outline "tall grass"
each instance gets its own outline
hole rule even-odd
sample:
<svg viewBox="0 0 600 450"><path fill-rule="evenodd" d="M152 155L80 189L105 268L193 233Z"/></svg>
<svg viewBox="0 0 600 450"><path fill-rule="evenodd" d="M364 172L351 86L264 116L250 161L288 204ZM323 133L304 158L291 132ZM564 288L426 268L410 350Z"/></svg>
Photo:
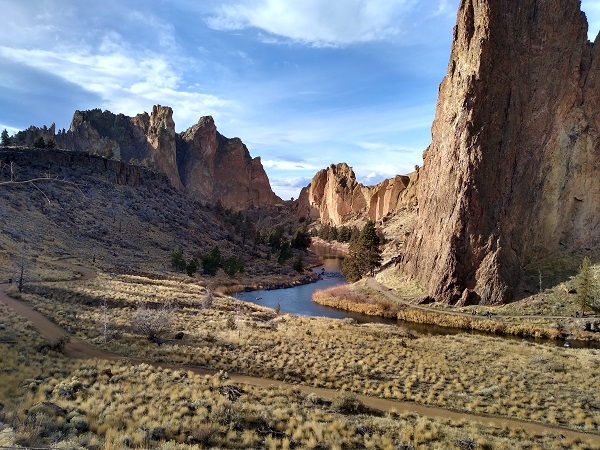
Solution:
<svg viewBox="0 0 600 450"><path fill-rule="evenodd" d="M327 306L368 315L378 316L390 318L396 318L401 306L386 298L370 296L356 289L351 289L347 286L336 286L323 290L318 290L313 293L312 300L316 303Z"/></svg>

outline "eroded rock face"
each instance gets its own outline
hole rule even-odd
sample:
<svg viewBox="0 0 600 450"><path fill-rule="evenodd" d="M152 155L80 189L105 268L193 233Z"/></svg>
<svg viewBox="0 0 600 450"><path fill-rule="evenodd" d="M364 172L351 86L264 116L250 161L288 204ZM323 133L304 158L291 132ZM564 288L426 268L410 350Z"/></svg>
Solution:
<svg viewBox="0 0 600 450"><path fill-rule="evenodd" d="M55 134L54 127L32 130L31 136L43 135L46 140L53 138L59 148L95 154L147 166L166 174L176 188L187 191L197 199L213 202L220 200L225 207L237 210L276 204L282 202L273 192L266 174L259 158L252 158L243 142L237 138L229 139L218 133L212 117L201 117L197 124L180 134L176 134L172 108L155 105L150 115L143 113L132 118L127 116L97 109L89 111L76 111L69 130Z"/></svg>
<svg viewBox="0 0 600 450"><path fill-rule="evenodd" d="M432 142L425 154L418 192L419 211L416 230L408 241L401 270L418 278L436 298L452 303L467 298L489 304L503 303L511 299L525 264L563 249L592 247L600 244L600 107L600 46L587 43L587 24L578 0L461 0L448 72L440 87L436 116L432 129Z"/></svg>
<svg viewBox="0 0 600 450"><path fill-rule="evenodd" d="M199 198L209 198L220 199L223 205L237 210L280 203L280 199L272 192L269 181L259 157L252 158L247 148L239 138L227 138L218 133L212 117L202 117L198 123L180 135L178 150L180 170L183 182L187 189Z"/></svg>
<svg viewBox="0 0 600 450"><path fill-rule="evenodd" d="M302 216L308 216L314 219L319 219L321 223L339 226L355 220L379 220L389 213L401 208L414 208L416 204L416 181L418 177L418 172L405 176L398 175L375 186L367 187L357 182L353 170L345 163L340 163L318 172L313 178L310 185L302 189L298 202L298 214Z"/></svg>

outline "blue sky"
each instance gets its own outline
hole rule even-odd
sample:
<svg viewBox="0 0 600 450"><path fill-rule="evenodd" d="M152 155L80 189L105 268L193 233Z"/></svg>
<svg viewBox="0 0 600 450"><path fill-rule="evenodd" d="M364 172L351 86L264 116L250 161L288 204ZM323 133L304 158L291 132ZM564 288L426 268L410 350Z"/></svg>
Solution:
<svg viewBox="0 0 600 450"><path fill-rule="evenodd" d="M0 32L0 127L11 131L54 123L60 128L68 128L74 111L99 108L129 115L151 110L154 103L173 107L177 131L183 131L205 115L213 115L220 133L228 137L241 137L253 156L260 156L276 193L285 198L295 197L319 169L342 161L352 165L360 181L370 185L399 173L407 173L422 162L422 151L429 145L438 85L446 72L458 0L109 0L85 2L74 0L0 0L3 22ZM600 27L600 0L583 0L582 9L589 15L591 40Z"/></svg>

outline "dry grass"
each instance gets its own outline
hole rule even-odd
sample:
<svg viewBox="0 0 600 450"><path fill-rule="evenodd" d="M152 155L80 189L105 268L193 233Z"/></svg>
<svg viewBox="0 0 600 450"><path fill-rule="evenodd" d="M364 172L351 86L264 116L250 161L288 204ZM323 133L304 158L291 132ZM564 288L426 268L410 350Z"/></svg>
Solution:
<svg viewBox="0 0 600 450"><path fill-rule="evenodd" d="M514 448L578 449L589 448L581 442L555 436L531 436L524 432L490 428L462 421L432 420L412 414L374 414L364 410L351 394L344 394L332 402L312 394L306 395L295 389L237 386L239 395L228 396L227 392L236 392L223 373L212 376L200 376L191 371L163 369L144 364L132 365L125 362L70 360L56 353L41 354L32 349L42 341L28 324L4 307L0 306L2 331L5 342L0 343L0 390L3 408L0 412L0 446L34 446L51 445L58 448L85 449L159 448L164 449L217 448L252 448L261 449L306 448L332 449L353 448L389 449L406 448L433 449L461 448L460 442L475 442L483 448L509 449Z"/></svg>
<svg viewBox="0 0 600 450"><path fill-rule="evenodd" d="M539 421L598 433L600 429L600 395L594 388L600 380L600 352L595 350L571 350L483 336L423 336L416 338L401 328L374 324L358 325L328 319L276 315L273 311L223 297L215 296L212 308L204 308L205 288L191 283L181 283L176 280L153 280L128 276L101 276L94 280L77 283L55 283L31 287L23 297L46 315L82 339L122 355L142 355L155 361L204 367L400 400L406 400L440 407ZM157 345L134 333L130 324L138 303L159 303L171 300L176 305L173 332L183 331L184 338ZM102 338L100 302L105 297L109 304L109 328L114 332L106 345Z"/></svg>
<svg viewBox="0 0 600 450"><path fill-rule="evenodd" d="M313 295L313 301L319 304L347 311L357 312L362 314L392 318L396 318L401 306L394 302L386 298L379 296L371 296L357 289L353 289L346 285L342 285L323 290L316 291Z"/></svg>

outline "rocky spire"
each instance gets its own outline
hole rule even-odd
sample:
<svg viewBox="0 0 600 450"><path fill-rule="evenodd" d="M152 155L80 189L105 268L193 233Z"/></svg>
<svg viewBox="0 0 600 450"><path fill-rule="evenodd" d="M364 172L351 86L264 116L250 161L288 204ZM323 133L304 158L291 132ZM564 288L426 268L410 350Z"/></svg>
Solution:
<svg viewBox="0 0 600 450"><path fill-rule="evenodd" d="M600 243L600 151L598 134L600 129L599 47L587 42L587 23L578 0L461 0L448 71L440 87L435 120L432 127L432 142L425 154L418 194L418 224L406 247L402 270L417 277L433 296L451 303L462 302L503 303L512 298L524 265L560 250L595 246Z"/></svg>

